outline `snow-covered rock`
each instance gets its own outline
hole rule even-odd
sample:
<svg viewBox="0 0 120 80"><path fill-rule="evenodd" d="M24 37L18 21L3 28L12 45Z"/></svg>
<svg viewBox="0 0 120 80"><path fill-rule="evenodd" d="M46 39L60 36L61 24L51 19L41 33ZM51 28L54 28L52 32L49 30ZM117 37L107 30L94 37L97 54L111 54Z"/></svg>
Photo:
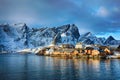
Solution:
<svg viewBox="0 0 120 80"><path fill-rule="evenodd" d="M7 24L4 24L0 25L0 50L16 51L18 50L27 49L29 52L29 48L34 48L42 46L46 46L50 45L53 41L57 44L65 43L72 44L76 44L76 42L77 42L80 35L78 31L78 29L74 24L70 25L71 24L60 26L60 27L44 28L35 29L35 28L30 29L25 23L20 23L18 24L11 25ZM64 36L62 35L65 34Z"/></svg>
<svg viewBox="0 0 120 80"><path fill-rule="evenodd" d="M111 35L107 40L104 38L99 38L94 35L90 32L88 32L80 36L78 28L75 24L69 24L61 26L55 27L42 27L38 29L39 28L30 28L24 23L20 23L18 24L11 25L7 24L1 24L0 27L0 51L6 51L4 50L11 51L15 51L22 50L34 52L38 52L40 48L38 50L38 47L42 47L51 45L52 43L52 47L55 43L56 45L67 44L71 44L76 45L76 43L81 42L84 44L89 45L93 44L108 45L118 45L120 44L120 40L115 40Z"/></svg>
<svg viewBox="0 0 120 80"><path fill-rule="evenodd" d="M79 39L79 41L85 44L98 44L102 45L103 43L103 42L102 38L98 38L90 32L88 32L82 35L81 36Z"/></svg>
<svg viewBox="0 0 120 80"><path fill-rule="evenodd" d="M5 49L10 50L22 49L27 47L27 38L28 28L27 30L28 26L27 28L26 24L22 24L22 26L20 23L20 26L15 24L15 25L12 26L8 24L4 24L6 25L0 25L0 45L3 45Z"/></svg>
<svg viewBox="0 0 120 80"><path fill-rule="evenodd" d="M109 36L106 40L104 44L109 45L120 45L120 40L116 40L113 36Z"/></svg>

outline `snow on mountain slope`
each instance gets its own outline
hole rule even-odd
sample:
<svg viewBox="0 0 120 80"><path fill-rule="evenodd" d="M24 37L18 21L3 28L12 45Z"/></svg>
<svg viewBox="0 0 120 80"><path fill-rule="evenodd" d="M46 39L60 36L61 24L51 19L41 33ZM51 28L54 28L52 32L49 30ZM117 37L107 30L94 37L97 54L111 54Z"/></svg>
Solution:
<svg viewBox="0 0 120 80"><path fill-rule="evenodd" d="M55 40L55 43L58 44L65 43L72 44L76 44L77 41L80 35L78 31L78 28L73 24L74 25L67 24L69 25L64 25L59 27L47 28L42 28L36 29L34 28L30 29L27 25L23 23L21 23L12 25L6 24L0 25L0 48L1 48L0 50L10 50L14 51L15 50L19 50L27 48L34 48L40 46L45 46L50 45L53 40ZM65 33L66 36L60 36Z"/></svg>
<svg viewBox="0 0 120 80"><path fill-rule="evenodd" d="M38 29L34 28L30 28L24 23L21 23L12 25L6 24L1 24L0 27L0 51L5 50L12 51L21 50L27 48L33 48L47 46L51 44L53 42L57 44L55 45L64 44L71 44L75 45L78 42L83 42L85 44L92 44L109 45L116 45L120 44L120 40L115 40L111 35L107 40L104 38L99 38L94 35L90 32L88 32L80 36L77 26L73 24L69 24L57 27L47 28L49 27L43 28L43 27Z"/></svg>
<svg viewBox="0 0 120 80"><path fill-rule="evenodd" d="M79 39L79 41L84 43L85 44L101 44L102 46L103 42L101 38L98 38L90 32L88 32L82 35L81 36Z"/></svg>
<svg viewBox="0 0 120 80"><path fill-rule="evenodd" d="M59 41L62 41L59 43L71 44L75 45L77 42L80 36L79 31L78 33L78 29L74 24L72 25L67 25L65 29L63 29L65 30L61 32L61 36L60 37L62 38L59 38ZM63 27L64 27L64 26L63 25ZM58 31L59 31L59 30L58 29Z"/></svg>
<svg viewBox="0 0 120 80"><path fill-rule="evenodd" d="M3 24L5 25L0 25L0 45L4 46L4 48L5 46L7 50L10 50L15 49L13 50L18 49L20 49L25 48L27 44L26 45L27 36L26 38L27 32L26 33L27 28L26 30L27 26L24 24L22 24L24 25L20 24L21 25L23 26L20 27L17 27L15 24L14 27L9 25L10 24Z"/></svg>
<svg viewBox="0 0 120 80"><path fill-rule="evenodd" d="M78 39L80 35L79 36L78 28L74 25L67 24L69 25L65 25L58 27L48 28L44 28L34 31L36 30L31 30L29 34L29 41L28 42L30 47L44 46L49 45L50 45L53 40L55 40L55 43L58 44L65 43L72 44L76 44L77 40ZM56 36L56 40L55 38Z"/></svg>
<svg viewBox="0 0 120 80"><path fill-rule="evenodd" d="M79 41L84 43L85 44L94 44L107 45L120 45L120 40L116 40L111 36L109 36L106 40L104 37L102 38L103 37L99 38L97 37L90 32L88 32L82 35L81 36L79 39Z"/></svg>
<svg viewBox="0 0 120 80"><path fill-rule="evenodd" d="M113 36L109 36L106 40L104 44L109 45L120 45L120 40L116 40Z"/></svg>

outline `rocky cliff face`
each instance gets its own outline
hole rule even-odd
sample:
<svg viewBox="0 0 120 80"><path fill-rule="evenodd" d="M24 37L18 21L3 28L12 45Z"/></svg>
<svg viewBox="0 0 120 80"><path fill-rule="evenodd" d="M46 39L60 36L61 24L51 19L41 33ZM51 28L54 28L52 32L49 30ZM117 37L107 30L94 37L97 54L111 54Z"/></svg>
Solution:
<svg viewBox="0 0 120 80"><path fill-rule="evenodd" d="M0 46L3 47L3 50L7 50L5 49L9 50L26 48L27 46L27 40L28 36L27 38L28 34L27 35L28 31L28 26L27 28L26 24L16 24L11 26L8 24L4 24L0 25Z"/></svg>
<svg viewBox="0 0 120 80"><path fill-rule="evenodd" d="M116 40L113 36L109 36L106 40L104 37L102 38L103 37L99 38L97 37L90 32L88 32L84 34L79 37L79 41L84 43L85 44L94 44L107 45L120 45L120 40Z"/></svg>
<svg viewBox="0 0 120 80"><path fill-rule="evenodd" d="M55 41L56 44L66 43L71 44L76 44L76 42L77 42L80 35L78 31L78 29L74 24L70 25L71 24L60 26L61 27L45 28L33 29L35 28L30 29L26 24L21 23L19 24L10 25L8 24L4 24L0 25L0 50L17 50L27 48L32 48L40 46L46 46L50 45L52 41Z"/></svg>
<svg viewBox="0 0 120 80"><path fill-rule="evenodd" d="M120 40L113 39L115 38L113 36L109 36L106 40L104 44L109 45L120 45Z"/></svg>
<svg viewBox="0 0 120 80"><path fill-rule="evenodd" d="M47 28L48 27L44 28L43 27L38 29L34 28L29 28L26 24L22 23L18 23L20 24L8 25L10 24L4 24L0 25L0 51L8 50L9 51L14 51L26 48L33 48L43 46L47 46L51 44L53 41L56 45L65 44L71 44L75 45L78 42L83 42L85 44L92 44L109 45L119 45L120 43L120 41L119 40L115 40L111 35L108 39L103 38L99 38L94 35L90 32L88 32L80 36L79 31L76 25L72 24L72 25L70 24L57 27Z"/></svg>
<svg viewBox="0 0 120 80"><path fill-rule="evenodd" d="M66 43L71 44L76 44L77 41L80 35L78 31L78 28L73 24L74 25L67 24L69 25L65 25L58 27L49 28L45 28L35 29L37 30L33 29L29 32L29 39L28 43L29 47L30 47L45 46L50 45L52 41L55 41L56 44Z"/></svg>
<svg viewBox="0 0 120 80"><path fill-rule="evenodd" d="M104 41L104 39L102 38L98 38L90 32L88 32L82 35L81 36L79 39L79 41L85 44L98 44L103 45Z"/></svg>

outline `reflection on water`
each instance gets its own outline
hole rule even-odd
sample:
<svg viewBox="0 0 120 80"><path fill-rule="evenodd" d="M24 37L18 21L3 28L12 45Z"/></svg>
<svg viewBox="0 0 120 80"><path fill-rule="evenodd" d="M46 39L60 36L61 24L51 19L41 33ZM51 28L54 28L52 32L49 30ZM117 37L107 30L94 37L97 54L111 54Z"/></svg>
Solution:
<svg viewBox="0 0 120 80"><path fill-rule="evenodd" d="M0 80L120 80L120 61L119 59L107 60L103 60L83 59L85 60L79 59L64 59L49 57L39 56L31 54L0 54Z"/></svg>

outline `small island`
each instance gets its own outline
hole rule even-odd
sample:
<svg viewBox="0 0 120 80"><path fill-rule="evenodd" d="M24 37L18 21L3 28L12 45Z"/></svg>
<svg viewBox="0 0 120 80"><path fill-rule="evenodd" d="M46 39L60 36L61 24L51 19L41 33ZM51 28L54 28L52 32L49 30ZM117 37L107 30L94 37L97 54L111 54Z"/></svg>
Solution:
<svg viewBox="0 0 120 80"><path fill-rule="evenodd" d="M116 45L112 46L108 46L110 45L106 46L95 44L88 45L86 44L81 43L83 42L78 42L75 46L71 44L67 44L55 45L55 44L54 40L48 47L45 47L41 49L37 52L37 55L47 56L56 57L64 58L73 59L86 59L90 58L97 59L111 59L115 58L116 59L120 59L120 45L116 46L118 45L114 46Z"/></svg>

